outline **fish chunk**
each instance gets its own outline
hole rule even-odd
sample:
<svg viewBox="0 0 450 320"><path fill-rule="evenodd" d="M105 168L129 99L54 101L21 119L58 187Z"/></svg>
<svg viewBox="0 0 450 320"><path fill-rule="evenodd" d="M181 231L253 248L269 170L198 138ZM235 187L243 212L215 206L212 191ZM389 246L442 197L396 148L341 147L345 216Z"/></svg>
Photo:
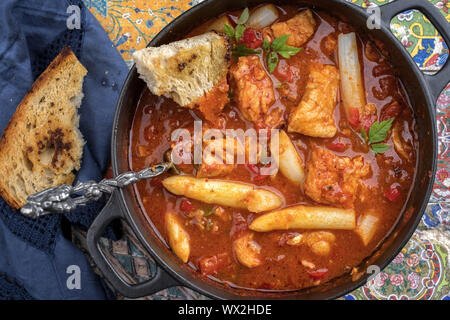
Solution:
<svg viewBox="0 0 450 320"><path fill-rule="evenodd" d="M339 76L338 69L333 66L316 63L311 66L308 82L302 99L300 103L290 114L288 122L288 131L302 134L314 137L330 138L336 135L337 128L334 122L333 114L336 106L339 82Z"/></svg>
<svg viewBox="0 0 450 320"><path fill-rule="evenodd" d="M234 157L236 148L234 140L226 139L217 139L217 140L204 141L204 148L202 154L202 162L197 173L198 178L214 177L225 176L229 174L233 171L235 167L234 162ZM227 141L230 145L227 150Z"/></svg>
<svg viewBox="0 0 450 320"><path fill-rule="evenodd" d="M235 100L245 119L254 122L263 119L266 115L270 106L275 102L275 96L271 79L264 69L258 56L247 56L245 57L240 57L237 64L231 68L231 74L235 87Z"/></svg>
<svg viewBox="0 0 450 320"><path fill-rule="evenodd" d="M262 34L267 35L270 41L282 35L290 35L287 41L287 45L297 47L299 47L306 43L313 35L315 31L316 26L316 22L311 11L307 9L294 16L294 17L286 21L276 23L264 30Z"/></svg>
<svg viewBox="0 0 450 320"><path fill-rule="evenodd" d="M311 152L311 157L307 164L305 181L303 185L304 190L307 196L318 203L336 205L346 208L353 208L354 204L355 196L362 178L368 176L371 170L370 165L365 164L362 156L357 156L352 159L344 156L337 156L331 151L320 148L316 148Z"/></svg>

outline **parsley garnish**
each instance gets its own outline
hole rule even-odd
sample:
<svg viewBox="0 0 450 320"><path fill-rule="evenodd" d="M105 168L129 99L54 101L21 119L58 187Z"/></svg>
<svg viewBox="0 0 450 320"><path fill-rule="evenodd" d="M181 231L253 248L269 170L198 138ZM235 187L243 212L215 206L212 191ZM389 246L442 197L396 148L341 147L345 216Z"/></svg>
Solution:
<svg viewBox="0 0 450 320"><path fill-rule="evenodd" d="M237 58L243 56L247 56L257 54L261 53L260 52L260 50L250 49L252 48L248 48L243 44L239 44L241 45L238 45L232 49L232 56Z"/></svg>
<svg viewBox="0 0 450 320"><path fill-rule="evenodd" d="M390 146L382 143L378 143L380 144L372 144L371 147L375 154L379 154L383 153L389 149L390 149Z"/></svg>
<svg viewBox="0 0 450 320"><path fill-rule="evenodd" d="M272 51L267 55L267 62L268 68L270 73L273 73L278 64L279 59L277 53Z"/></svg>
<svg viewBox="0 0 450 320"><path fill-rule="evenodd" d="M289 46L286 43L290 35L289 34L285 35L282 35L274 39L271 43L265 39L263 41L263 49L268 52L267 57L267 62L268 68L270 73L273 73L278 64L279 59L278 55L284 58L288 59L302 50L304 48L300 48Z"/></svg>
<svg viewBox="0 0 450 320"><path fill-rule="evenodd" d="M231 39L233 39L233 38L238 42L240 41L242 37L245 30L245 28L244 24L248 21L249 15L249 9L245 8L239 18L237 22L237 24L236 29L233 29L233 27L225 23L224 26L224 31L227 36Z"/></svg>
<svg viewBox="0 0 450 320"><path fill-rule="evenodd" d="M231 39L234 38L235 34L235 32L233 28L233 27L225 23L224 26L224 31L227 36Z"/></svg>
<svg viewBox="0 0 450 320"><path fill-rule="evenodd" d="M368 141L368 137L366 132L364 128L361 128L361 134L364 140L365 141L367 142Z"/></svg>
<svg viewBox="0 0 450 320"><path fill-rule="evenodd" d="M235 32L235 36L236 42L239 42L242 37L245 30L245 26L240 24L239 23L236 27Z"/></svg>
<svg viewBox="0 0 450 320"><path fill-rule="evenodd" d="M270 42L268 41L264 38L263 40L263 44L262 47L264 51L269 51L270 49Z"/></svg>
<svg viewBox="0 0 450 320"><path fill-rule="evenodd" d="M395 118L391 118L381 122L377 122L373 123L369 130L368 136L364 129L361 129L361 134L364 140L369 143L371 148L375 154L379 154L383 153L388 150L390 146L380 142L385 140Z"/></svg>
<svg viewBox="0 0 450 320"><path fill-rule="evenodd" d="M394 118L390 118L390 119L382 121L383 122L376 122L371 125L369 132L369 139L370 143L377 143L385 140L394 120Z"/></svg>
<svg viewBox="0 0 450 320"><path fill-rule="evenodd" d="M249 17L249 9L247 8L245 8L241 14L237 22L238 26L239 24L241 25L245 24L248 21Z"/></svg>
<svg viewBox="0 0 450 320"><path fill-rule="evenodd" d="M216 208L213 207L208 210L204 212L203 217L207 217L213 214L214 213L214 209Z"/></svg>

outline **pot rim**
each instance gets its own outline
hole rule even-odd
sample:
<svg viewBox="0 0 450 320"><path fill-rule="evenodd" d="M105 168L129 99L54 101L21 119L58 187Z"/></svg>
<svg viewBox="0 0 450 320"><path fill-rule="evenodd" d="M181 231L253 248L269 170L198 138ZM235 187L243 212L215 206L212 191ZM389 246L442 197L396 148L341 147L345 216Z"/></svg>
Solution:
<svg viewBox="0 0 450 320"><path fill-rule="evenodd" d="M197 285L198 281L206 283L205 279L197 278L197 281L191 281L186 279L170 267L168 263L158 255L154 249L146 242L143 232L149 232L141 229L137 226L132 214L125 201L124 190L120 190L119 201L123 212L123 216L145 248L155 260L155 262L183 285L211 298L220 299L224 299L224 295L237 295L224 288L218 282L218 286L207 283L208 287L221 287L218 290L226 293L222 296L215 294ZM410 239L416 230L428 203L432 190L436 168L437 143L434 138L432 147L433 157L432 165L430 169L432 176L426 189L424 200L412 225L406 234L400 242L396 244L391 243L383 252L391 251L381 264L379 269L383 270L393 260ZM125 81L120 94L117 105L113 125L113 131L111 139L111 158L113 173L116 177L119 174L118 169L118 158L122 156L117 148L117 131L120 130L119 121L119 116L124 105L124 96L126 93L127 84L136 76L136 68L133 64ZM150 42L149 46L156 44L169 34L174 26L183 22L183 20L220 0L205 0L205 1L193 7L176 18L157 34L154 39ZM414 76L420 84L424 96L426 100L426 105L431 115L434 115L434 102L432 99L429 87L422 72L418 69L408 52L402 48L399 48L403 58L414 71ZM342 296L362 286L370 275L366 274L358 280L350 283L346 288L327 296L326 292L332 292L333 288L321 294L327 299L334 299ZM356 14L360 15L365 18L369 15L361 8L342 0L328 0L331 2L347 7ZM387 26L383 23L381 26L381 31L397 48L400 44ZM235 298L254 299L264 299L264 297L242 295ZM431 135L436 138L436 123L432 120L431 129ZM296 290L291 292L294 295L300 291ZM275 3L278 1L272 1L268 0L267 3ZM414 184L419 177L415 176ZM300 0L300 6L304 1ZM416 172L418 167L419 163L416 166ZM279 298L287 298L283 296Z"/></svg>

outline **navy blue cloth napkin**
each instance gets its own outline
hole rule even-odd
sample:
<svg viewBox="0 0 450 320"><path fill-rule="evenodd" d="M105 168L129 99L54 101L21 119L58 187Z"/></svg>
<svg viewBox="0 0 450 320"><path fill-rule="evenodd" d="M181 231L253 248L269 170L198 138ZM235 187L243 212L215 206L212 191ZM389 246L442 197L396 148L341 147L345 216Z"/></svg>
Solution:
<svg viewBox="0 0 450 320"><path fill-rule="evenodd" d="M99 23L84 6L81 0L1 0L0 5L0 132L2 132L22 99L34 81L55 57L65 45L70 45L78 58L88 71L83 87L84 97L80 111L80 129L86 141L83 153L82 165L77 177L77 181L100 180L108 165L110 152L110 138L112 122L119 91L128 72L128 68ZM24 217L10 207L0 197L0 298L71 299L105 299L107 291L91 269L83 253L63 236L61 228L62 217L58 215L47 216L33 220ZM74 212L65 216L70 222L87 229L101 208L102 202L78 209ZM74 5L79 7L81 28L71 29L67 27L67 19L77 12ZM73 276L80 275L79 284Z"/></svg>

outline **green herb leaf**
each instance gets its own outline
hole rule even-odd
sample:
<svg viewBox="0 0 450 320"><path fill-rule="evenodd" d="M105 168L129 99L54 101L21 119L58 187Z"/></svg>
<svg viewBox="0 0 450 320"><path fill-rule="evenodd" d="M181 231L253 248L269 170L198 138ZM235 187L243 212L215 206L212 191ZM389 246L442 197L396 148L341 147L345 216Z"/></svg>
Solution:
<svg viewBox="0 0 450 320"><path fill-rule="evenodd" d="M382 143L378 143L380 144L375 144L371 145L371 147L375 154L379 154L383 153L389 149L390 149L390 146Z"/></svg>
<svg viewBox="0 0 450 320"><path fill-rule="evenodd" d="M277 52L284 58L288 59L292 56L296 54L304 48L298 48L286 45L286 43L290 35L288 34L286 35L282 35L277 38L273 40L271 47L272 47L272 50Z"/></svg>
<svg viewBox="0 0 450 320"><path fill-rule="evenodd" d="M204 212L203 217L207 217L213 214L214 212L214 207L213 207L211 208L210 208L206 211Z"/></svg>
<svg viewBox="0 0 450 320"><path fill-rule="evenodd" d="M270 42L268 41L264 38L263 40L263 44L262 47L264 51L269 51L270 49Z"/></svg>
<svg viewBox="0 0 450 320"><path fill-rule="evenodd" d="M302 50L304 48L299 48L288 46L284 45L286 46L281 47L283 48L277 51L283 58L289 59L292 56L296 54Z"/></svg>
<svg viewBox="0 0 450 320"><path fill-rule="evenodd" d="M383 122L377 122L373 123L369 131L369 142L372 143L376 143L381 142L385 140L395 118L390 118L390 119L382 121Z"/></svg>
<svg viewBox="0 0 450 320"><path fill-rule="evenodd" d="M272 52L269 53L267 57L267 62L268 68L270 73L273 73L278 64L279 59L277 53L272 51Z"/></svg>
<svg viewBox="0 0 450 320"><path fill-rule="evenodd" d="M285 45L290 35L289 34L287 35L282 35L274 39L272 43L272 48L274 51L278 51L282 49Z"/></svg>
<svg viewBox="0 0 450 320"><path fill-rule="evenodd" d="M238 24L236 27L235 32L235 36L236 42L239 42L241 39L245 30L245 26L241 25L243 24Z"/></svg>
<svg viewBox="0 0 450 320"><path fill-rule="evenodd" d="M248 48L243 44L239 44L241 45L237 45L232 51L232 56L236 58L242 56L247 56L257 54L261 53L260 52L260 50L250 49L252 48Z"/></svg>
<svg viewBox="0 0 450 320"><path fill-rule="evenodd" d="M245 8L239 18L237 22L237 24L241 24L242 25L246 23L248 21L249 17L249 9L247 8Z"/></svg>
<svg viewBox="0 0 450 320"><path fill-rule="evenodd" d="M235 32L233 28L233 27L225 23L224 26L224 31L227 36L231 39L234 38L235 34Z"/></svg>
<svg viewBox="0 0 450 320"><path fill-rule="evenodd" d="M361 129L361 134L365 142L369 141L368 140L367 134L364 128Z"/></svg>

